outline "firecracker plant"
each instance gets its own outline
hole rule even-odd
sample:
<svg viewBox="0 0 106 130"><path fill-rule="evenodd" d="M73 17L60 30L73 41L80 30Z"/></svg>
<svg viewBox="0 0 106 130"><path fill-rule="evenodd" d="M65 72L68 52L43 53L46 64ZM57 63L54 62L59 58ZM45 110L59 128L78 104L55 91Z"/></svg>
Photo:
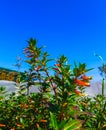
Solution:
<svg viewBox="0 0 106 130"><path fill-rule="evenodd" d="M68 60L63 54L55 60L49 58L49 54L43 51L43 47L38 47L36 39L31 39L27 41L28 45L23 50L25 57L24 61L29 65L29 69L24 72L24 76L20 74L20 79L18 85L16 83L17 91L11 94L8 94L3 86L0 89L0 130L102 130L106 128L106 99L105 95L98 95L93 98L88 97L84 92L85 87L90 87L90 80L93 78L90 76L86 76L86 72L92 69L86 69L86 65L81 63L77 64L75 62L73 66L68 64ZM34 92L30 91L32 87L36 87L38 91ZM55 63L52 66L51 61Z"/></svg>

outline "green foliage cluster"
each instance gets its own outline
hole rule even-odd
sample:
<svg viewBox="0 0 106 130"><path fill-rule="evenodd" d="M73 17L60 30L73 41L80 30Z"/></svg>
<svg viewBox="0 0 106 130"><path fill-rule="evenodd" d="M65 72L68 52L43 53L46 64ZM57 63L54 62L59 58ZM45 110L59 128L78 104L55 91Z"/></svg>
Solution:
<svg viewBox="0 0 106 130"><path fill-rule="evenodd" d="M28 42L28 46L23 50L26 58L25 62L29 64L29 70L24 73L24 79L22 82L20 79L20 83L17 87L17 93L13 93L8 95L3 87L0 88L0 130L85 130L101 130L106 129L106 98L103 93L103 95L98 95L93 98L88 97L84 95L84 91L85 87L89 87L90 83L89 82L91 78L84 74L91 69L86 69L86 65L79 63L78 65L75 63L72 69L68 63L67 65L67 58L63 55L58 58L55 62L53 66L49 66L49 62L53 59L48 58L49 56L47 52L42 51L43 47L37 47L37 43L36 40L31 38ZM38 88L39 92L30 93L30 89L33 85Z"/></svg>

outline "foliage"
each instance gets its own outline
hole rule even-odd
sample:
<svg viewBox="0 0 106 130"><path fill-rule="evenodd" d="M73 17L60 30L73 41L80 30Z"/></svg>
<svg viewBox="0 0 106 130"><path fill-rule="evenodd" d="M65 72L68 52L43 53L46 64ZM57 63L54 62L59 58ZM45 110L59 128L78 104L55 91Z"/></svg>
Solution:
<svg viewBox="0 0 106 130"><path fill-rule="evenodd" d="M84 92L85 87L89 87L90 83L91 77L84 74L91 69L86 69L86 65L79 63L78 66L75 62L73 69L67 62L67 58L63 55L58 58L52 66L49 66L51 59L48 58L49 56L47 52L42 51L43 47L37 47L37 41L31 38L28 42L27 40L28 45L23 51L26 57L25 62L30 65L29 70L25 71L24 76L24 80L20 80L20 84L17 85L17 92L12 94L8 95L3 87L0 88L0 129L3 130L60 130L77 130L88 129L97 130L95 129L101 130L106 127L106 101L105 103L106 97L103 95L98 95L92 99L86 96ZM30 89L33 85L38 88L39 92L37 94L36 92L30 93Z"/></svg>

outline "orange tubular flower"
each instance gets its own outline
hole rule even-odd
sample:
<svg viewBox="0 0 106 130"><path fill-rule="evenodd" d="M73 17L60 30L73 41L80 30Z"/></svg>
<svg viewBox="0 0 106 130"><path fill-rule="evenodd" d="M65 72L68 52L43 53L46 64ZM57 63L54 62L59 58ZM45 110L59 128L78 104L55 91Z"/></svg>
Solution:
<svg viewBox="0 0 106 130"><path fill-rule="evenodd" d="M33 69L37 70L35 71L37 71L42 67L40 66L37 67Z"/></svg>
<svg viewBox="0 0 106 130"><path fill-rule="evenodd" d="M84 102L81 102L82 105L87 106L88 106L88 104Z"/></svg>
<svg viewBox="0 0 106 130"><path fill-rule="evenodd" d="M75 88L74 93L80 96L85 96L85 94L80 92L81 91L77 91Z"/></svg>
<svg viewBox="0 0 106 130"><path fill-rule="evenodd" d="M19 104L19 106L25 109L28 108L28 105L24 104Z"/></svg>
<svg viewBox="0 0 106 130"><path fill-rule="evenodd" d="M66 103L65 103L61 106L64 107L68 104Z"/></svg>
<svg viewBox="0 0 106 130"><path fill-rule="evenodd" d="M82 81L83 80L76 79L75 82L76 83L81 86L83 87L84 86L90 86L90 83Z"/></svg>
<svg viewBox="0 0 106 130"><path fill-rule="evenodd" d="M60 67L62 65L58 64L54 64L54 66Z"/></svg>
<svg viewBox="0 0 106 130"><path fill-rule="evenodd" d="M19 127L20 127L24 126L23 125L19 123L17 124L15 125Z"/></svg>
<svg viewBox="0 0 106 130"><path fill-rule="evenodd" d="M93 77L89 76L88 77L84 75L80 77L84 80L91 80L92 78Z"/></svg>
<svg viewBox="0 0 106 130"><path fill-rule="evenodd" d="M42 123L46 123L47 121L48 120L41 119L40 122Z"/></svg>
<svg viewBox="0 0 106 130"><path fill-rule="evenodd" d="M36 127L39 128L39 124L37 123L36 122Z"/></svg>
<svg viewBox="0 0 106 130"><path fill-rule="evenodd" d="M15 128L10 129L13 130L15 130Z"/></svg>
<svg viewBox="0 0 106 130"><path fill-rule="evenodd" d="M4 124L0 124L0 127L4 127L5 125Z"/></svg>

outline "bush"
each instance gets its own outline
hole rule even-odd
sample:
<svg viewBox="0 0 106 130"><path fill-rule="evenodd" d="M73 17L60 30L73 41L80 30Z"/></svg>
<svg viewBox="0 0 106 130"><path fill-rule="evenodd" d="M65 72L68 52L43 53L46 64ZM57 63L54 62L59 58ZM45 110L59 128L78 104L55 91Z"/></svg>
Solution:
<svg viewBox="0 0 106 130"><path fill-rule="evenodd" d="M86 96L84 92L85 87L89 87L90 85L89 81L91 80L91 77L85 75L87 71L92 69L86 69L86 65L79 63L78 66L75 62L72 69L68 63L67 65L67 58L63 55L61 56L55 61L53 66L49 66L52 59L48 59L48 53L42 51L43 47L37 47L36 40L31 38L28 42L28 46L23 50L26 58L25 62L29 64L29 70L24 73L24 80L20 82L17 93L13 93L10 95L6 95L5 89L1 86L0 93L0 129L3 130L60 130L77 130L88 129L96 130L96 129L100 130L105 129L106 125L106 97L103 95L98 95L92 99ZM36 92L30 93L30 89L33 85L39 89L39 91L37 94ZM19 79L22 79L21 74Z"/></svg>

